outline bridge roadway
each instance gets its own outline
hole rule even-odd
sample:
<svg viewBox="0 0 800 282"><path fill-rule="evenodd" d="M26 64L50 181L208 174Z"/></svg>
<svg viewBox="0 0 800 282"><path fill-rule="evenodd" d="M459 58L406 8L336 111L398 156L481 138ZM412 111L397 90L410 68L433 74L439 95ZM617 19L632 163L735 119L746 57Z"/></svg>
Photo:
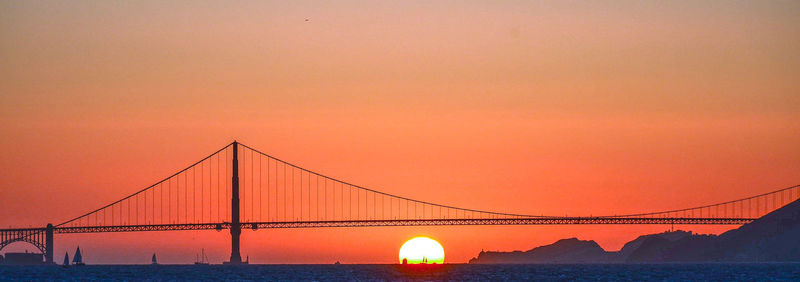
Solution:
<svg viewBox="0 0 800 282"><path fill-rule="evenodd" d="M423 226L488 225L564 225L587 224L667 224L738 225L752 222L755 218L705 218L683 217L662 218L644 217L532 217L530 218L491 218L461 219L414 219L392 220L359 220L337 221L299 221L241 222L241 228L246 229L303 228L334 227L371 227L394 226ZM100 226L83 226L73 227L63 226L54 228L54 233L59 234L117 232L162 231L197 230L217 230L230 229L232 225L230 222L216 223L164 224L130 225ZM0 229L0 232L17 231L37 231L44 232L47 228L19 228L17 229Z"/></svg>

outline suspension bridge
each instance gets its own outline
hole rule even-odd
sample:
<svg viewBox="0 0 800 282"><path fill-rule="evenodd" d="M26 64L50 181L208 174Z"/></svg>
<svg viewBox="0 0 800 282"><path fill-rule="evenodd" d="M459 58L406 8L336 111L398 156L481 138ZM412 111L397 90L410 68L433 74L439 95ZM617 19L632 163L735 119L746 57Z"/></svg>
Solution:
<svg viewBox="0 0 800 282"><path fill-rule="evenodd" d="M233 142L183 169L147 187L106 205L60 223L40 228L22 228L0 229L0 250L14 242L28 242L44 253L46 263L53 263L53 238L55 234L112 232L200 230L229 230L231 235L231 254L229 264L243 263L240 253L240 236L242 229L394 226L479 225L615 224L746 224L797 199L800 195L800 185L785 188L745 198L683 209L623 215L593 216L550 216L506 213L466 208L423 201L382 192L350 183L315 172L277 158L238 142Z"/></svg>

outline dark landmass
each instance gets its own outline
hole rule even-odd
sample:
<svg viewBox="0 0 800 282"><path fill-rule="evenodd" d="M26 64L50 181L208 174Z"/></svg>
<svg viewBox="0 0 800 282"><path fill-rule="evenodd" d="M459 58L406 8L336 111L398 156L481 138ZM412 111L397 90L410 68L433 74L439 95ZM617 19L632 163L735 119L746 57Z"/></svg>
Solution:
<svg viewBox="0 0 800 282"><path fill-rule="evenodd" d="M777 262L800 261L800 199L738 228L719 235L706 235L683 231L675 231L641 236L625 244L621 250L612 252L606 251L595 242L590 240L586 241L573 238L560 240L552 244L538 247L527 251L499 252L494 251L486 252L482 251L476 258L471 259L469 263L496 264L556 263L643 263L666 262Z"/></svg>
<svg viewBox="0 0 800 282"><path fill-rule="evenodd" d="M22 253L10 252L5 254L6 257L0 256L0 265L43 265L43 254L35 253L28 253L26 252Z"/></svg>

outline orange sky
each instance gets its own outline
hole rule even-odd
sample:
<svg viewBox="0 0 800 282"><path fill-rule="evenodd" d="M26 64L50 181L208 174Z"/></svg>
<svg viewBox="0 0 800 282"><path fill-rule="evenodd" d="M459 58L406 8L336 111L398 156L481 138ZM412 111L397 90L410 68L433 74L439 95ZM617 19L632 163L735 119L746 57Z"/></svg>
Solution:
<svg viewBox="0 0 800 282"><path fill-rule="evenodd" d="M0 2L0 137L0 227L57 223L143 188L236 139L268 153L316 171L374 189L428 201L471 208L531 214L576 215L621 213L673 209L727 200L800 184L800 29L800 3L789 1L643 3L639 1L530 3L526 1L401 1L394 3L348 1L324 2L107 2L4 2ZM641 234L667 230L669 226L489 226L485 227L406 227L244 231L242 253L259 263L394 263L401 243L415 235L426 235L443 242L447 262L464 262L482 250L525 250L569 236L595 240L610 251ZM56 238L56 257L80 244L88 262L146 263L155 250L162 262L187 263L202 246L215 264L229 256L228 232L191 232L63 235ZM678 226L700 232L721 232L731 227ZM18 243L7 250L30 248Z"/></svg>

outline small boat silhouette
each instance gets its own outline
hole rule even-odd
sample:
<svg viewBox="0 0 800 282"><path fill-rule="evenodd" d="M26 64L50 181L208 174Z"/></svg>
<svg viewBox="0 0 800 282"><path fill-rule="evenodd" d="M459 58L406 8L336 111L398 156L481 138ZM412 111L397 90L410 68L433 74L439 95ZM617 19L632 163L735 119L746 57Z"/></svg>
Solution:
<svg viewBox="0 0 800 282"><path fill-rule="evenodd" d="M85 264L82 260L82 256L81 251L79 245L73 258L73 265L80 266L86 265Z"/></svg>
<svg viewBox="0 0 800 282"><path fill-rule="evenodd" d="M204 252L204 249L201 249L201 255L198 260L196 257L196 261L193 263L196 265L209 265L208 259L207 258Z"/></svg>
<svg viewBox="0 0 800 282"><path fill-rule="evenodd" d="M151 262L152 265L156 265L158 264L157 261L156 254L154 253L152 257Z"/></svg>

